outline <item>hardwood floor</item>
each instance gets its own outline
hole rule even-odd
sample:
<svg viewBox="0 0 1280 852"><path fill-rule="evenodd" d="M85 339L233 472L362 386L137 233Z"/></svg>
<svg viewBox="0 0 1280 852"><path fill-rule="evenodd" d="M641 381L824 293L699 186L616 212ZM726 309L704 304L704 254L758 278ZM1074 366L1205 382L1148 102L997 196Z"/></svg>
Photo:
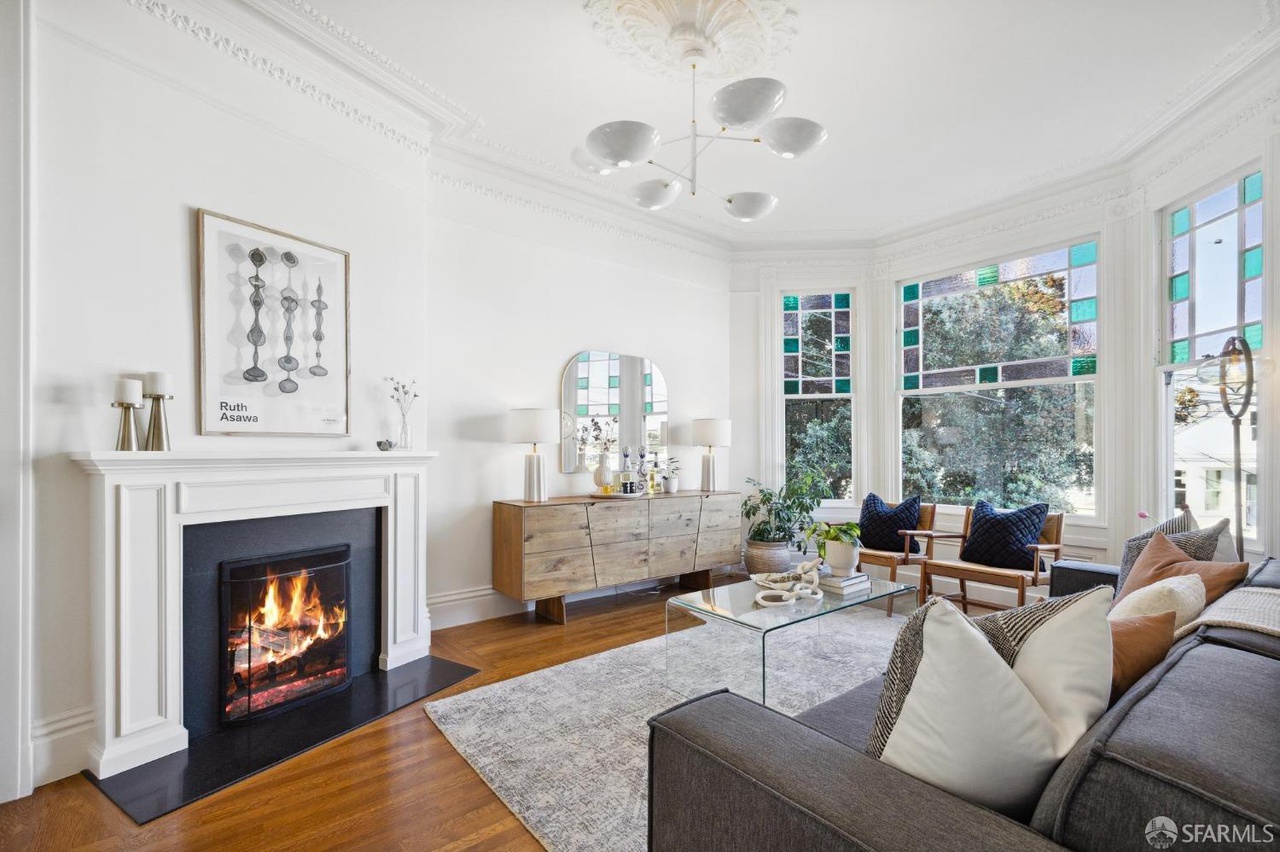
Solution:
<svg viewBox="0 0 1280 852"><path fill-rule="evenodd" d="M64 850L171 849L194 850L394 849L398 850L541 849L540 844L490 790L422 711L421 703L412 705L144 826L138 826L80 775L38 788L32 796L0 806L0 850ZM481 673L432 697L442 697L663 634L665 596L681 591L673 587L661 594L626 594L570 604L568 624L553 624L528 613L434 631L431 652L481 669Z"/></svg>

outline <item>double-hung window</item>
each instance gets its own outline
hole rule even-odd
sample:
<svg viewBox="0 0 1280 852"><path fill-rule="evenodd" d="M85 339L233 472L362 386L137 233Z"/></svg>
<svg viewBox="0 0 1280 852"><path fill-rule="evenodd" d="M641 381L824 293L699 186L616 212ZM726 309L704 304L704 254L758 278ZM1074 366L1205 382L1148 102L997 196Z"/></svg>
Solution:
<svg viewBox="0 0 1280 852"><path fill-rule="evenodd" d="M1096 240L1083 240L1035 254L942 277L900 284L901 426L902 493L945 504L970 505L980 498L1005 508L1046 501L1054 510L1094 514L1094 381L1098 368L1099 289Z"/></svg>

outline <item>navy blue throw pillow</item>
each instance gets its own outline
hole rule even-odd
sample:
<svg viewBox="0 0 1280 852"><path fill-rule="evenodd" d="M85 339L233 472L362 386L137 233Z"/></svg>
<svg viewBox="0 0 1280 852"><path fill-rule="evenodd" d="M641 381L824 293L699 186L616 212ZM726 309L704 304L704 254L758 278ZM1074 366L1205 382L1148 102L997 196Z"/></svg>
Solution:
<svg viewBox="0 0 1280 852"><path fill-rule="evenodd" d="M876 493L870 493L864 500L861 510L859 524L861 531L859 536L863 547L875 550L902 552L904 538L898 535L898 530L913 530L918 528L921 500L919 495L902 502L896 508L890 508ZM913 538L911 544L911 553L920 553L919 543Z"/></svg>
<svg viewBox="0 0 1280 852"><path fill-rule="evenodd" d="M974 506L969 535L959 557L964 561L973 562L988 566L1030 571L1033 566L1032 552L1026 546L1038 542L1046 520L1049 508L1047 504L1039 503L1009 511L1000 511L980 499Z"/></svg>

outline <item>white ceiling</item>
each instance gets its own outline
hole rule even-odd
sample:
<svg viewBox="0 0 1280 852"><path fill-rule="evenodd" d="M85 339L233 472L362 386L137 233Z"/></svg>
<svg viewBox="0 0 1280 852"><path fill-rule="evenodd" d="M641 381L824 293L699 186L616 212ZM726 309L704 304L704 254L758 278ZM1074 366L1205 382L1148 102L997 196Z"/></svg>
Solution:
<svg viewBox="0 0 1280 852"><path fill-rule="evenodd" d="M752 189L774 192L782 200L773 216L751 225L730 221L713 197L683 198L672 207L733 228L740 238L826 240L871 238L1119 159L1157 133L1237 69L1248 45L1276 27L1275 0L793 0L799 12L791 52L765 72L786 82L790 93L781 113L814 118L829 127L829 142L807 158L784 162L760 146L720 142L699 160L700 183L721 194ZM687 132L689 86L648 76L605 48L578 0L476 0L448 3L413 0L310 0L311 5L481 119L476 137L559 169L570 169L568 154L595 125L624 117L647 121L668 138ZM596 179L618 190L659 174L649 166ZM698 107L705 119L707 98L723 80L700 85Z"/></svg>

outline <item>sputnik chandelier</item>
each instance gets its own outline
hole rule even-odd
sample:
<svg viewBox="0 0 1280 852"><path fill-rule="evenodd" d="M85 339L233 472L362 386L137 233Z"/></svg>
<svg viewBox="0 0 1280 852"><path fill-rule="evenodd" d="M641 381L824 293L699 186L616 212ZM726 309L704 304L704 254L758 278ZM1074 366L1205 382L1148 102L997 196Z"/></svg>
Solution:
<svg viewBox="0 0 1280 852"><path fill-rule="evenodd" d="M790 160L816 149L828 138L825 127L807 118L775 117L786 97L786 85L770 77L750 77L726 85L714 93L709 104L717 132L699 132L697 117L697 76L700 65L720 75L738 73L782 51L793 32L790 25L795 12L776 0L655 0L623 3L616 0L589 0L585 7L596 17L596 27L613 47L648 65L671 70L673 66L687 70L691 85L691 121L689 134L663 141L657 129L643 121L619 120L598 126L587 135L583 146L573 150L571 158L576 165L598 176L642 165L653 166L667 175L635 184L629 194L632 201L645 210L661 210L672 204L688 187L691 197L698 194L698 158L719 140L762 144L779 157ZM748 223L769 215L779 203L777 197L767 192L746 191L723 195L702 187L722 201L729 216ZM687 142L687 161L677 168L656 161L661 149Z"/></svg>

